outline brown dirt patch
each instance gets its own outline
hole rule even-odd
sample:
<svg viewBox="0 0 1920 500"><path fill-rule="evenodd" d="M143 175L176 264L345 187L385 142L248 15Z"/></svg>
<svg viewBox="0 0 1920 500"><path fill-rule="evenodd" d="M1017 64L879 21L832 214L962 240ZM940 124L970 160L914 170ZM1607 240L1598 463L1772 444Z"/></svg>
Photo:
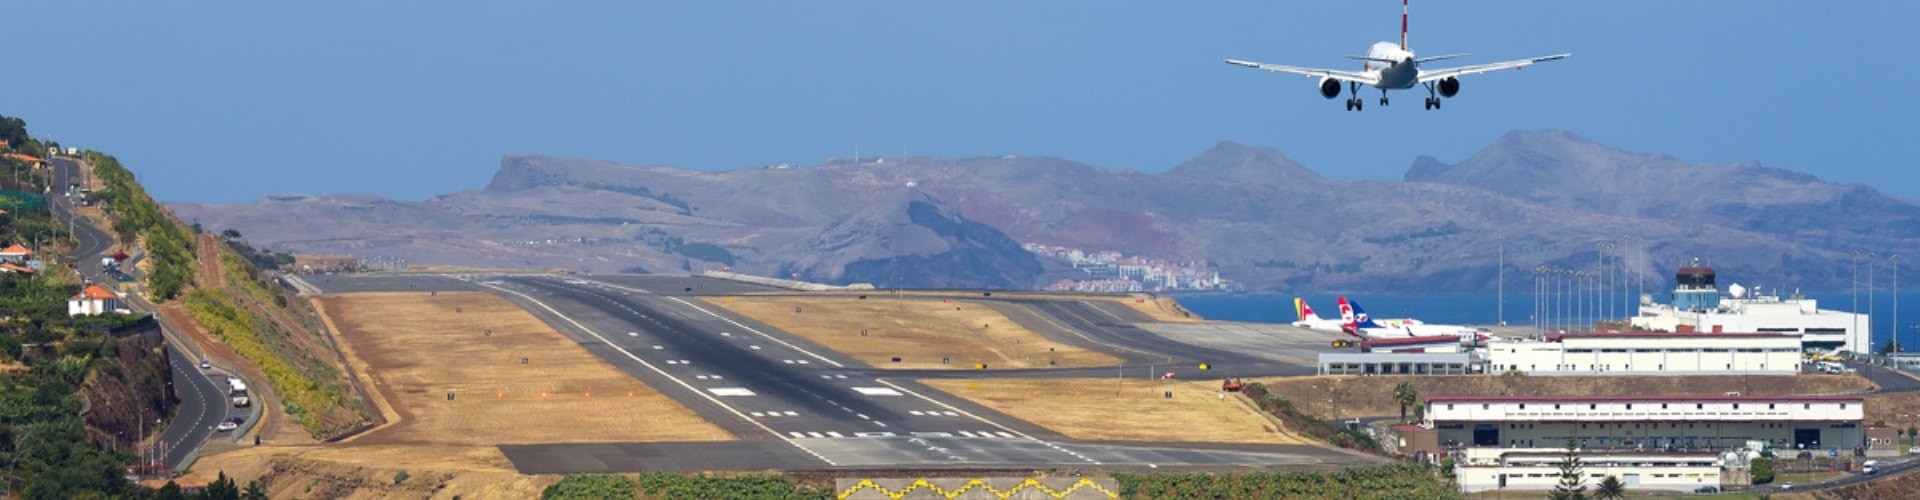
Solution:
<svg viewBox="0 0 1920 500"><path fill-rule="evenodd" d="M373 388L399 418L389 426L351 439L356 444L486 445L524 443L668 441L714 441L734 439L731 435L599 358L508 301L480 292L346 294L318 299L340 330L344 349L357 365L365 366Z"/></svg>
<svg viewBox="0 0 1920 500"><path fill-rule="evenodd" d="M811 341L875 367L887 369L975 369L975 363L985 363L989 369L1014 368L1104 366L1120 364L1120 359L1071 345L1054 342L1023 327L983 304L959 300L837 297L737 296L706 299L708 302ZM902 362L893 362L892 357L902 357Z"/></svg>
<svg viewBox="0 0 1920 500"><path fill-rule="evenodd" d="M937 379L918 382L1077 439L1127 441L1299 444L1314 444L1289 432L1277 422L1260 413L1234 395L1220 398L1219 382L1182 382L1135 379L994 379L969 380ZM1173 392L1173 399L1164 398L1167 391Z"/></svg>
<svg viewBox="0 0 1920 500"><path fill-rule="evenodd" d="M1883 422L1890 426L1904 429L1910 426L1920 427L1920 393L1900 393L1896 394L1877 394L1864 396L1864 421L1868 423Z"/></svg>
<svg viewBox="0 0 1920 500"><path fill-rule="evenodd" d="M1808 375L1789 376L1749 376L1727 375L1690 376L1610 376L1596 377L1488 375L1458 376L1325 376L1258 379L1271 391L1287 398L1302 412L1323 418L1346 418L1397 415L1400 407L1392 401L1393 388L1400 382L1411 382L1422 398L1433 396L1605 396L1628 395L1718 395L1728 392L1739 392L1745 395L1856 394L1877 388L1871 381L1852 375Z"/></svg>
<svg viewBox="0 0 1920 500"><path fill-rule="evenodd" d="M483 498L536 498L544 488L559 480L560 476L517 474L496 448L476 446L360 446L325 445L285 447L254 447L204 457L194 468L209 478L222 471L242 485L260 479L272 498ZM393 480L403 471L408 478L397 483Z"/></svg>

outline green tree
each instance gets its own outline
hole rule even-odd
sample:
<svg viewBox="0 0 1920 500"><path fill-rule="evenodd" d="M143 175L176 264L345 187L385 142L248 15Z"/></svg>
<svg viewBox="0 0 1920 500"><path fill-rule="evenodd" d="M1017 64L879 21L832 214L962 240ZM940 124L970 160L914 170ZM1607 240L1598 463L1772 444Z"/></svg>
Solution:
<svg viewBox="0 0 1920 500"><path fill-rule="evenodd" d="M1910 447L1914 444L1916 438L1920 438L1920 428L1916 428L1916 426L1910 425L1906 430L1906 434L1908 438Z"/></svg>
<svg viewBox="0 0 1920 500"><path fill-rule="evenodd" d="M1775 477L1772 458L1759 457L1750 460L1750 471L1752 484L1764 484L1772 482Z"/></svg>
<svg viewBox="0 0 1920 500"><path fill-rule="evenodd" d="M1449 488L1456 488L1457 475L1456 466L1456 460L1452 457L1448 457L1441 460L1439 465L1442 478L1445 479Z"/></svg>
<svg viewBox="0 0 1920 500"><path fill-rule="evenodd" d="M1418 395L1417 391L1410 382L1401 382L1395 386L1393 397L1400 407L1400 421L1405 422L1406 420L1408 408L1418 401Z"/></svg>
<svg viewBox="0 0 1920 500"><path fill-rule="evenodd" d="M1549 497L1553 500L1587 500L1583 468L1580 461L1574 441L1569 439L1560 464L1559 481L1555 488L1549 492Z"/></svg>
<svg viewBox="0 0 1920 500"><path fill-rule="evenodd" d="M268 500L269 496L264 486L258 478L248 483L243 493L242 498L246 500Z"/></svg>
<svg viewBox="0 0 1920 500"><path fill-rule="evenodd" d="M1612 475L1608 475L1596 486L1593 497L1597 500L1619 500L1625 498L1626 490L1626 485L1616 476Z"/></svg>
<svg viewBox="0 0 1920 500"><path fill-rule="evenodd" d="M209 484L199 497L203 500L240 500L240 491L235 482L222 472L218 473L217 479Z"/></svg>

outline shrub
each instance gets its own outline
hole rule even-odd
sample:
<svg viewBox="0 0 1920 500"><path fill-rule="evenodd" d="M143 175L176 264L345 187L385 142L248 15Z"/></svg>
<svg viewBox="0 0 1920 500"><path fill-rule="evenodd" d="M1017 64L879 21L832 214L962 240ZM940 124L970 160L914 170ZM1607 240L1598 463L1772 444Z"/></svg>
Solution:
<svg viewBox="0 0 1920 500"><path fill-rule="evenodd" d="M542 499L631 499L637 497L634 482L624 477L611 475L569 475L542 491Z"/></svg>

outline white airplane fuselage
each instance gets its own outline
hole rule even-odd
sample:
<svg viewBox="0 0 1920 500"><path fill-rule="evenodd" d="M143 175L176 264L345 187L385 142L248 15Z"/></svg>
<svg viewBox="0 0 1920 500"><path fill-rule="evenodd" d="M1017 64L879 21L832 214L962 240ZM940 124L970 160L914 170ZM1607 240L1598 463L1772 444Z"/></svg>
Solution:
<svg viewBox="0 0 1920 500"><path fill-rule="evenodd" d="M1412 50L1402 48L1391 42L1382 41L1374 44L1370 47L1363 62L1363 72L1378 74L1378 84L1372 85L1377 88L1398 90L1413 88L1418 82L1419 74L1418 63ZM1395 63L1389 63L1385 61L1398 61Z"/></svg>

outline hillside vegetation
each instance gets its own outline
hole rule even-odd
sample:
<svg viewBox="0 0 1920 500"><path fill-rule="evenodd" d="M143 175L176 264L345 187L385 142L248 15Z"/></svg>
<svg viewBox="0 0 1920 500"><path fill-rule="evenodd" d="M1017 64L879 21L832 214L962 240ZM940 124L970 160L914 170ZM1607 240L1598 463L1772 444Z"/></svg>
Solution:
<svg viewBox="0 0 1920 500"><path fill-rule="evenodd" d="M370 420L360 399L353 396L333 352L318 321L300 321L287 318L308 316L290 308L289 292L277 287L249 261L215 237L196 237L199 229L182 223L150 197L131 172L113 156L90 151L84 156L104 186L100 195L107 205L112 227L122 243L141 245L151 257L146 281L149 299L160 302L181 298L193 321L228 345L263 374L282 410L313 438L327 438L362 426Z"/></svg>
<svg viewBox="0 0 1920 500"><path fill-rule="evenodd" d="M145 346L139 339L116 340L110 332L139 324L142 318L114 314L71 318L66 314L65 299L81 290L72 270L55 259L44 259L39 273L0 272L0 465L0 493L16 491L28 498L121 497L140 493L120 477L122 465L136 461L132 452L143 431L156 434L158 426L129 424L163 417L175 404L163 389L166 373L162 350ZM49 182L45 171L11 158L0 158L0 187L37 199L6 206L0 217L0 243L37 247L42 259L70 251L70 234L36 194ZM40 153L48 148L27 135L23 120L0 116L0 134L13 152Z"/></svg>

